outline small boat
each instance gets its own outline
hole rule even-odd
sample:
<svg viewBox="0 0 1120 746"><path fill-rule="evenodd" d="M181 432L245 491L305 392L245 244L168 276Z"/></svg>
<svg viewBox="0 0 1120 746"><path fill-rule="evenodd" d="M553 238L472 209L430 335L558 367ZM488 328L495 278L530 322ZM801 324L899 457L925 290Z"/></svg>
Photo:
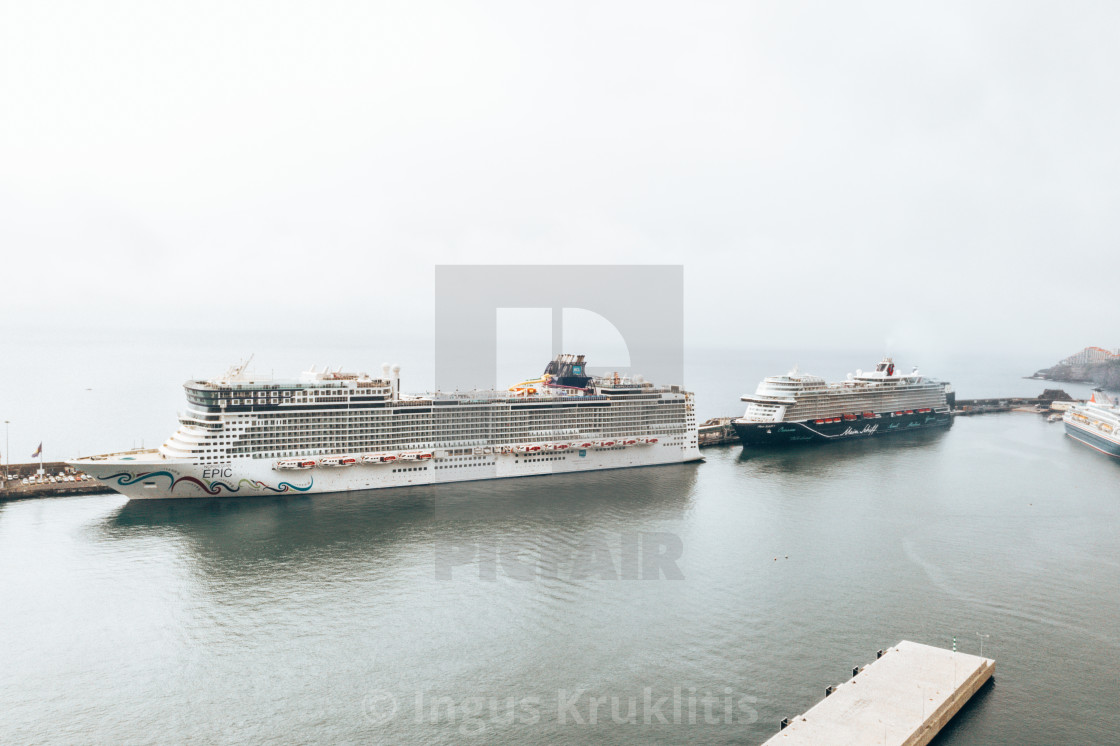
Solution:
<svg viewBox="0 0 1120 746"><path fill-rule="evenodd" d="M353 465L357 463L357 459L349 456L328 456L320 459L320 465L330 467L341 467Z"/></svg>
<svg viewBox="0 0 1120 746"><path fill-rule="evenodd" d="M638 441L635 439L626 439L619 441L619 445L628 446L636 445Z"/></svg>
<svg viewBox="0 0 1120 746"><path fill-rule="evenodd" d="M843 419L847 421L852 421L857 419L857 415L853 414L844 414Z"/></svg>
<svg viewBox="0 0 1120 746"><path fill-rule="evenodd" d="M589 442L582 442L577 445L578 448L583 449L587 449L591 448L595 445L594 442L587 441Z"/></svg>
<svg viewBox="0 0 1120 746"><path fill-rule="evenodd" d="M645 437L638 439L642 444L649 445L656 444L659 439L655 437Z"/></svg>
<svg viewBox="0 0 1120 746"><path fill-rule="evenodd" d="M539 452L543 449L542 445L536 444L529 444L525 445L518 445L514 447L515 451L519 453L534 453Z"/></svg>
<svg viewBox="0 0 1120 746"><path fill-rule="evenodd" d="M301 470L313 468L316 464L316 460L295 458L283 459L277 461L274 467L276 469L297 470Z"/></svg>
<svg viewBox="0 0 1120 746"><path fill-rule="evenodd" d="M572 445L569 443L557 443L550 446L551 450L563 451L569 449Z"/></svg>
<svg viewBox="0 0 1120 746"><path fill-rule="evenodd" d="M594 442L596 446L605 448L610 447L616 445L616 441L612 440L601 440Z"/></svg>
<svg viewBox="0 0 1120 746"><path fill-rule="evenodd" d="M360 459L361 464L376 464L385 463L386 459L395 460L395 457L388 454L380 453L375 453L373 454L363 454Z"/></svg>

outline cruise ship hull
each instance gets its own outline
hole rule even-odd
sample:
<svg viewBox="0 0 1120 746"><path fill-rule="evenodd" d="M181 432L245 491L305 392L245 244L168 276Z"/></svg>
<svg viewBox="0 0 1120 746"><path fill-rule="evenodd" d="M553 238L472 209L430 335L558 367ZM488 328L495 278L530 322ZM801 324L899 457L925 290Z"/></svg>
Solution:
<svg viewBox="0 0 1120 746"><path fill-rule="evenodd" d="M1067 418L1065 422L1066 434L1072 438L1101 452L1111 456L1120 458L1120 441L1111 436L1101 432L1090 426L1071 421Z"/></svg>
<svg viewBox="0 0 1120 746"><path fill-rule="evenodd" d="M932 428L944 428L952 425L952 417L947 411L893 416L885 414L877 418L861 418L852 421L844 420L834 423L817 424L813 421L760 423L737 420L732 422L742 444L749 447L792 445L802 443L815 443L868 438L872 437Z"/></svg>
<svg viewBox="0 0 1120 746"><path fill-rule="evenodd" d="M427 461L403 461L381 464L358 464L341 467L320 466L304 470L274 469L273 462L263 459L243 459L224 464L201 465L160 459L156 451L134 452L96 459L84 458L69 463L131 499L195 498L314 494L436 484L673 464L702 460L696 445L662 441L655 444L605 448L574 449L527 454L491 453L482 447L473 455L439 456Z"/></svg>

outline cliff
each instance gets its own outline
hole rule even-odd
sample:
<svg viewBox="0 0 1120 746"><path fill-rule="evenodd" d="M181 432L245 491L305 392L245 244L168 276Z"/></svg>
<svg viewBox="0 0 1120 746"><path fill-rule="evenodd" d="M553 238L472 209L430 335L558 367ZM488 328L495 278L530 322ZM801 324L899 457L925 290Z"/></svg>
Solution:
<svg viewBox="0 0 1120 746"><path fill-rule="evenodd" d="M1120 390L1120 360L1082 364L1060 364L1035 372L1034 377L1053 381L1087 383L1111 390Z"/></svg>

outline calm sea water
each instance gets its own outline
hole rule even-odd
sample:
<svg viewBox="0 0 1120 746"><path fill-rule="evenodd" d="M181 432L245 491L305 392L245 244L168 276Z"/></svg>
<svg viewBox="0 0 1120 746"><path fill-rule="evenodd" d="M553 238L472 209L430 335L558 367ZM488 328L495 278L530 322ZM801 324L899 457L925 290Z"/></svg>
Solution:
<svg viewBox="0 0 1120 746"><path fill-rule="evenodd" d="M805 710L881 648L906 639L978 652L997 658L997 676L945 733L943 744L1116 743L1120 648L1115 592L1120 585L1120 465L1064 437L1060 426L1028 414L960 418L949 431L745 456L737 446L705 450L705 464L328 496L130 503L111 495L0 503L0 742L274 742L759 743L776 732L779 719ZM744 369L740 377L692 374L710 415L737 408L736 395L793 361L713 360L700 368ZM1035 393L1042 384L1018 381L1018 362L970 372L988 389L960 394ZM863 361L802 359L802 367L837 376ZM113 387L115 378L93 367L88 377ZM102 438L119 438L128 428L114 423Z"/></svg>

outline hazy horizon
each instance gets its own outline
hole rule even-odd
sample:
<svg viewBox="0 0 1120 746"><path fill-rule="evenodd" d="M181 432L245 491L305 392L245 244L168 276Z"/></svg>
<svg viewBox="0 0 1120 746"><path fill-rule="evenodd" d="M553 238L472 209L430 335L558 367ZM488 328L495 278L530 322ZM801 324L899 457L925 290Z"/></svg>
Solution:
<svg viewBox="0 0 1120 746"><path fill-rule="evenodd" d="M387 359L414 373L409 390L430 387L435 267L442 264L668 264L684 266L686 378L719 381L720 413L763 376L815 360L836 361L815 372L834 379L885 354L945 379L993 365L1005 376L1028 375L1089 345L1116 348L1117 307L1091 290L1116 262L1120 104L1107 94L1120 76L1120 51L1112 40L1120 8L1111 4L944 3L923 8L884 3L637 3L564 5L339 2L326 8L283 2L65 5L51 2L5 5L0 32L0 241L4 291L0 296L0 419L13 420L13 453L71 436L63 402L82 410L87 381L119 380L121 400L98 406L172 424L185 378L212 376L254 351L262 368L290 376L314 362L374 371ZM498 378L539 372L552 329L527 309L502 347ZM591 325L565 338L565 347L608 365L626 364L613 328ZM73 427L74 449L98 434L93 412ZM639 305L659 303L634 287L619 287ZM98 397L118 390L97 382Z"/></svg>
<svg viewBox="0 0 1120 746"><path fill-rule="evenodd" d="M1115 257L1119 104L1107 94L1120 74L1120 51L1110 38L1120 13L1114 4L946 3L925 7L878 3L569 4L561 8L510 3L338 3L322 9L289 2L152 6L123 2L68 5L42 3L6 5L2 36L0 144L0 231L6 287L0 302L0 331L112 328L130 345L130 333L194 327L213 335L287 328L302 333L337 325L430 330L433 266L442 263L664 263L685 265L687 339L700 346L893 346L950 348L1036 347L1047 361L1090 344L1117 346L1109 304L1086 305L1081 276L1091 281Z"/></svg>

